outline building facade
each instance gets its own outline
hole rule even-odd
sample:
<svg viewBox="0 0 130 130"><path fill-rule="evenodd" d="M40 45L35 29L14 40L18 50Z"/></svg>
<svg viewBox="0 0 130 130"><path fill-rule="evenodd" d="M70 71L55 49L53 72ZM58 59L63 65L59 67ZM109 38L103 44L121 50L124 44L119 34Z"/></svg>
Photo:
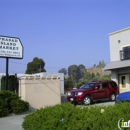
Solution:
<svg viewBox="0 0 130 130"><path fill-rule="evenodd" d="M51 76L51 77L55 76L59 76L60 78L60 93L63 94L64 94L64 74L62 73L53 73L45 72L41 72L43 73L31 74L32 75L28 74L17 74L17 77L20 78L24 76ZM2 76L3 76L7 75L4 73L0 73L0 91L1 89L1 80ZM16 75L14 74L8 74L11 75Z"/></svg>
<svg viewBox="0 0 130 130"><path fill-rule="evenodd" d="M29 111L35 111L35 110L49 106L53 106L57 104L61 104L61 100L60 83L60 76L24 76L19 79L19 96L20 96L22 100L29 102Z"/></svg>
<svg viewBox="0 0 130 130"><path fill-rule="evenodd" d="M106 70L111 70L111 79L115 81L119 86L119 89L120 93L128 91L130 91L130 27L128 28L127 28L114 32L110 34L109 33L110 54L110 64L109 64L103 69Z"/></svg>
<svg viewBox="0 0 130 130"><path fill-rule="evenodd" d="M45 72L41 72L43 73L32 74L35 76L53 76L51 77L55 76L59 76L60 78L60 90L61 94L64 94L64 73L57 73Z"/></svg>

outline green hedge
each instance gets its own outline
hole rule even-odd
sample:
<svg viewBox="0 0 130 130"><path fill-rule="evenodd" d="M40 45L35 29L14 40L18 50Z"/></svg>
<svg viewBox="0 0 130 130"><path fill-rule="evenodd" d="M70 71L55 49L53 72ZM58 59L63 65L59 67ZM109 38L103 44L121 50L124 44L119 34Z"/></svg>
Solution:
<svg viewBox="0 0 130 130"><path fill-rule="evenodd" d="M5 101L1 99L0 100L0 117L3 117L8 115L9 113L8 105L7 101Z"/></svg>
<svg viewBox="0 0 130 130"><path fill-rule="evenodd" d="M16 114L17 114L28 111L29 107L29 103L25 101L21 100L13 100L11 103L13 113Z"/></svg>
<svg viewBox="0 0 130 130"><path fill-rule="evenodd" d="M75 107L72 105L68 103L54 106L50 107L42 108L33 113L32 113L28 115L24 118L24 122L22 123L22 127L26 130L118 130L118 120L122 118L126 121L130 120L130 103L126 102L127 103L120 103L113 106L107 106L109 107L101 106L97 107L99 106L94 107L90 106L91 107L85 107L81 106L79 107Z"/></svg>
<svg viewBox="0 0 130 130"><path fill-rule="evenodd" d="M29 107L29 103L20 99L20 97L18 96L19 95L11 91L9 91L3 90L5 91L0 91L0 117L2 117L6 116L10 113L19 114L23 112L28 111Z"/></svg>
<svg viewBox="0 0 130 130"><path fill-rule="evenodd" d="M8 75L8 90L15 92L15 90L18 94L18 89L19 83L16 75ZM5 85L6 81L5 83L6 79L6 76L2 76L1 81L1 90L6 90L6 83Z"/></svg>

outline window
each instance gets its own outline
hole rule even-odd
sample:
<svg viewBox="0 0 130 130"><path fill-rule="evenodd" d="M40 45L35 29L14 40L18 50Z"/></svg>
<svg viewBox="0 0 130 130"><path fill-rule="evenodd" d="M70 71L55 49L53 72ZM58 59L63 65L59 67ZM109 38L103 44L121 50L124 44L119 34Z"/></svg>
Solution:
<svg viewBox="0 0 130 130"><path fill-rule="evenodd" d="M84 89L89 89L95 84L93 83L85 83L87 84L84 84L79 88Z"/></svg>
<svg viewBox="0 0 130 130"><path fill-rule="evenodd" d="M126 46L125 48L124 46L120 52L120 58L121 60L125 60L130 59L130 46Z"/></svg>
<svg viewBox="0 0 130 130"><path fill-rule="evenodd" d="M117 84L114 82L112 82L110 83L112 87L117 87Z"/></svg>
<svg viewBox="0 0 130 130"><path fill-rule="evenodd" d="M109 84L107 83L103 83L103 88L109 88Z"/></svg>
<svg viewBox="0 0 130 130"><path fill-rule="evenodd" d="M126 59L130 59L130 46L126 46L128 47L123 47L124 55L125 60Z"/></svg>
<svg viewBox="0 0 130 130"><path fill-rule="evenodd" d="M99 90L101 87L101 85L100 84L96 84L95 87L97 87Z"/></svg>
<svg viewBox="0 0 130 130"><path fill-rule="evenodd" d="M122 88L123 88L127 87L125 86L126 82L126 80L125 76L121 76L121 80Z"/></svg>

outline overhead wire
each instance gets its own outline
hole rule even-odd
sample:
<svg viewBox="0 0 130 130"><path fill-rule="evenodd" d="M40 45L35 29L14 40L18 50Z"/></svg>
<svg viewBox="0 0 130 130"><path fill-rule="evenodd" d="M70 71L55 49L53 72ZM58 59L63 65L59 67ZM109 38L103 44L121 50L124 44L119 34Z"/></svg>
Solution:
<svg viewBox="0 0 130 130"><path fill-rule="evenodd" d="M13 63L22 65L26 66L24 65L28 66L27 65L26 63L21 63L13 61L8 61L11 63ZM59 69L59 70L63 68L62 66L61 68L53 67L44 67L45 69L49 68L47 69L54 69L58 70ZM3 72L6 70L0 69L0 71L4 71ZM14 72L16 71L13 70L9 70Z"/></svg>
<svg viewBox="0 0 130 130"><path fill-rule="evenodd" d="M24 63L22 63L11 61L10 62L23 65L28 65ZM64 67L59 68L53 67L44 67L47 68L58 69L62 69Z"/></svg>

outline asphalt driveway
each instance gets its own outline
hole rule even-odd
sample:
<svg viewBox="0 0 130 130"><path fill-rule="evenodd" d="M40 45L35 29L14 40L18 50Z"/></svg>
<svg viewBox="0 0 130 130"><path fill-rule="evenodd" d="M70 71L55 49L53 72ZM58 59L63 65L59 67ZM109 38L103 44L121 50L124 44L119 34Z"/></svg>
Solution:
<svg viewBox="0 0 130 130"><path fill-rule="evenodd" d="M28 114L22 114L20 115L10 115L6 117L0 118L0 130L23 130L22 127L22 123L24 119L23 118Z"/></svg>

